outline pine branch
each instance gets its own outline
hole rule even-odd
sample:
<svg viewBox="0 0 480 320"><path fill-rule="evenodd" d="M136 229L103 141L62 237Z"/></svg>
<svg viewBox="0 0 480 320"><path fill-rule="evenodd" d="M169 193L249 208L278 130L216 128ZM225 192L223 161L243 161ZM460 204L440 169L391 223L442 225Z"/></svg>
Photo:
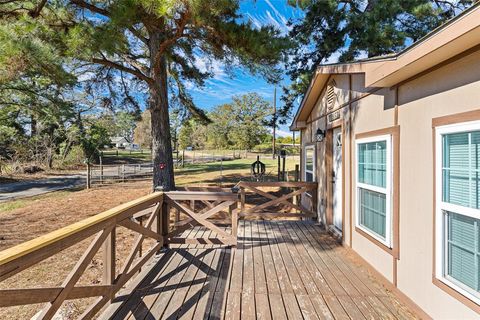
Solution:
<svg viewBox="0 0 480 320"><path fill-rule="evenodd" d="M34 9L29 12L29 15L33 18L37 18L40 14L42 10L45 6L47 2L47 0L42 0Z"/></svg>
<svg viewBox="0 0 480 320"><path fill-rule="evenodd" d="M87 9L91 12L100 14L104 16L109 17L110 15L109 11L105 9L98 7L92 4L82 0L71 0L70 2L73 4L85 9Z"/></svg>
<svg viewBox="0 0 480 320"><path fill-rule="evenodd" d="M187 9L187 12L183 12L180 19L174 21L177 26L177 28L174 36L167 39L160 44L159 49L155 57L155 61L160 61L161 59L160 58L163 54L169 47L177 42L177 40L184 36L184 31L187 24L188 20L190 17L190 13Z"/></svg>
<svg viewBox="0 0 480 320"><path fill-rule="evenodd" d="M118 70L129 73L146 82L149 84L153 84L154 80L144 74L139 70L126 67L118 63L109 60L105 58L94 58L93 57L92 62L117 69Z"/></svg>

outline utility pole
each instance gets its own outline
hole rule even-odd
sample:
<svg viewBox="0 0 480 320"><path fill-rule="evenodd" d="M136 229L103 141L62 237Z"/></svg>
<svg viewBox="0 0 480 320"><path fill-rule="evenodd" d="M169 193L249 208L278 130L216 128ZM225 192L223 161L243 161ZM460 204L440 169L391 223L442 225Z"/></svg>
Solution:
<svg viewBox="0 0 480 320"><path fill-rule="evenodd" d="M274 88L274 92L273 111L273 131L272 148L272 158L275 159L276 151L276 85Z"/></svg>

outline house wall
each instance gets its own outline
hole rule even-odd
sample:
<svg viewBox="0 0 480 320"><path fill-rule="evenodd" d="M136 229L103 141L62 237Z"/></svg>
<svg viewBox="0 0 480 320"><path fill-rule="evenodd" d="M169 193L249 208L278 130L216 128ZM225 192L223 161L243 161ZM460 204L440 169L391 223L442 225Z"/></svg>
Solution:
<svg viewBox="0 0 480 320"><path fill-rule="evenodd" d="M433 268L433 204L434 191L432 119L443 116L480 109L480 52L477 51L421 76L399 85L395 88L364 88L364 74L334 75L330 78L335 80L336 106L340 108L340 119L330 124L327 118L328 112L324 92L319 98L307 122L307 128L302 131L302 145L315 143L317 152L316 175L318 183L319 211L321 221L328 224L329 192L328 139L322 142L315 142L313 137L317 128L326 129L339 124L343 125L344 135L343 143L344 217L343 243L354 250L417 305L434 319L478 319L480 315L474 309L435 285L432 280ZM398 227L399 241L397 245L397 253L386 250L357 230L354 223L356 202L354 198L355 182L355 136L377 130L394 127L399 126L399 148ZM302 200L308 202L308 197Z"/></svg>

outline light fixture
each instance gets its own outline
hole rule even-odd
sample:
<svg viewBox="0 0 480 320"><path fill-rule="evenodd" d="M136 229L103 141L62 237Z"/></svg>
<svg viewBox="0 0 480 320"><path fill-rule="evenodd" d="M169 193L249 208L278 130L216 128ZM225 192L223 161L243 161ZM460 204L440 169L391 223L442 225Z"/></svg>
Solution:
<svg viewBox="0 0 480 320"><path fill-rule="evenodd" d="M318 142L322 142L324 140L325 136L325 131L319 128L318 128L316 132L316 141Z"/></svg>

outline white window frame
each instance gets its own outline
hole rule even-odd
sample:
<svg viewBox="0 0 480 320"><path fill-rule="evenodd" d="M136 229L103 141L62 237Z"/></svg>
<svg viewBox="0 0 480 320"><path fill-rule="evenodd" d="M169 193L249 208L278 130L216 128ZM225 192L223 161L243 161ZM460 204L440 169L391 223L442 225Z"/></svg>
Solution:
<svg viewBox="0 0 480 320"><path fill-rule="evenodd" d="M315 145L311 144L312 145L306 145L304 146L303 165L303 181L307 181L306 178L307 171L310 173L312 173L312 182L316 182L316 173L315 175L316 167L316 156ZM307 170L307 160L306 162L307 156L307 151L308 149L312 149L313 153L313 160L312 158L313 163L313 167L312 170L314 171Z"/></svg>
<svg viewBox="0 0 480 320"><path fill-rule="evenodd" d="M355 226L387 247L392 249L392 168L392 137L391 133L386 135L382 135L359 139L355 140L355 148L356 152L355 167L356 176L355 203L355 218ZM381 141L386 141L386 187L383 188L362 183L359 182L359 169L358 171L359 163L359 145L364 143L379 142ZM381 193L386 195L386 226L385 239L360 224L360 203L359 188Z"/></svg>
<svg viewBox="0 0 480 320"><path fill-rule="evenodd" d="M446 248L447 236L447 215L442 212L447 211L477 219L480 219L480 209L469 208L454 204L443 202L443 177L442 173L443 165L443 146L442 135L449 134L476 131L480 130L480 121L473 121L456 124L441 126L435 128L435 192L435 206L436 210L435 215L435 276L437 279L474 302L480 305L480 294L471 288L452 278L446 275L446 269L448 264Z"/></svg>

